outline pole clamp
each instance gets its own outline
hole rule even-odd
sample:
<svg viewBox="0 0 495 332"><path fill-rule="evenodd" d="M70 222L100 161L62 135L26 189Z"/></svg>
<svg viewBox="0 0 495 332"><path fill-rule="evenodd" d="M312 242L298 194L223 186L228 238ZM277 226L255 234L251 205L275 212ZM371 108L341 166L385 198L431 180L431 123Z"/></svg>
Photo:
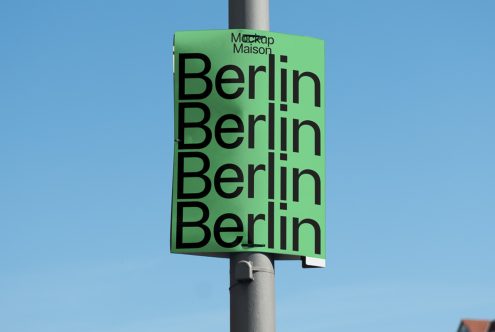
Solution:
<svg viewBox="0 0 495 332"><path fill-rule="evenodd" d="M254 279L254 273L261 272L274 274L274 271L272 269L260 267L255 267L251 261L247 261L243 260L237 263L235 269L235 279L240 282L246 282L253 281Z"/></svg>

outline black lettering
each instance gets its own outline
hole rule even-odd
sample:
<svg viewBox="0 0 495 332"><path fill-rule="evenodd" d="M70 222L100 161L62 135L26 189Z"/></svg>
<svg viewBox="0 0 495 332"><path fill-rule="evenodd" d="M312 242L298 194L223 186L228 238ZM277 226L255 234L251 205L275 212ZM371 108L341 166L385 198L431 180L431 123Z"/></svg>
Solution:
<svg viewBox="0 0 495 332"><path fill-rule="evenodd" d="M210 111L207 105L199 102L180 102L178 111L179 115L178 124L178 131L179 149L201 149L205 147L211 142L212 134L209 128L206 124L210 118ZM204 133L204 138L201 142L189 143L185 141L186 136L185 131L186 128L194 128L201 129ZM185 117L187 109L203 110L203 116L201 120L197 122L186 122ZM187 135L190 137L197 137L197 135Z"/></svg>
<svg viewBox="0 0 495 332"><path fill-rule="evenodd" d="M298 218L293 218L293 250L298 252L299 248L299 234L300 226L307 224L312 226L314 230L315 238L315 254L321 254L321 230L318 223L315 220L311 219L304 219L300 221L299 220Z"/></svg>
<svg viewBox="0 0 495 332"><path fill-rule="evenodd" d="M236 236L234 240L230 242L227 242L222 239L222 233L226 233L243 232L243 227L242 222L238 216L231 213L227 213L220 216L216 221L214 225L214 237L219 245L225 248L232 248L238 246L242 241L242 236ZM230 219L234 221L236 225L234 226L222 226L223 221Z"/></svg>
<svg viewBox="0 0 495 332"><path fill-rule="evenodd" d="M177 199L195 199L204 197L210 192L211 188L211 181L205 174L208 170L210 166L210 162L207 156L200 152L178 152L178 182ZM185 192L185 178L192 178L201 179L204 184L203 189L199 192L193 193L189 192ZM200 170L196 171L185 171L185 162L186 158L191 159L198 159L202 161L202 166ZM192 162L193 166L198 163ZM194 187L198 187L195 184Z"/></svg>
<svg viewBox="0 0 495 332"><path fill-rule="evenodd" d="M209 217L209 211L207 207L204 203L200 202L177 202L177 212L176 245L177 249L184 249L199 248L203 247L209 243L211 236L211 232L205 224ZM203 231L204 235L203 239L197 242L189 243L184 242L184 228L199 228ZM202 214L200 219L195 221L184 221L184 208L199 208Z"/></svg>
<svg viewBox="0 0 495 332"><path fill-rule="evenodd" d="M274 249L275 224L274 217L275 219L274 210L274 203L272 202L268 202L268 248Z"/></svg>
<svg viewBox="0 0 495 332"><path fill-rule="evenodd" d="M321 180L318 174L313 170L305 169L300 172L298 168L294 168L293 171L293 201L298 202L299 200L299 186L300 178L304 175L308 175L312 177L314 181L314 196L315 198L314 203L320 206L321 202Z"/></svg>
<svg viewBox="0 0 495 332"><path fill-rule="evenodd" d="M293 103L299 103L299 83L300 79L304 77L308 77L312 79L314 83L314 104L317 108L321 106L321 86L320 81L317 75L311 72L304 72L300 74L298 70L293 70Z"/></svg>
<svg viewBox="0 0 495 332"><path fill-rule="evenodd" d="M235 139L233 143L226 143L222 136L223 133L244 133L244 125L241 119L237 115L233 114L227 114L220 117L217 122L215 126L215 137L217 141L220 146L226 149L232 149L238 147L242 143L244 138L242 136ZM222 127L224 123L229 120L234 121L237 127L226 127L228 128Z"/></svg>
<svg viewBox="0 0 495 332"><path fill-rule="evenodd" d="M243 189L243 187L239 186L232 192L226 192L222 187L222 183L241 183L245 180L241 169L237 165L233 164L225 164L218 168L215 174L214 179L214 185L217 192L221 197L230 199L239 196ZM236 175L233 177L221 177L228 169L234 171Z"/></svg>
<svg viewBox="0 0 495 332"><path fill-rule="evenodd" d="M268 93L269 97L269 100L273 101L275 98L275 57L272 53L269 56L269 64L268 68L269 72L268 77L269 75L269 80L268 85L269 89Z"/></svg>
<svg viewBox="0 0 495 332"><path fill-rule="evenodd" d="M265 165L261 164L255 166L249 163L248 168L248 198L254 198L255 176L256 172L259 171L265 171L266 169Z"/></svg>
<svg viewBox="0 0 495 332"><path fill-rule="evenodd" d="M212 81L205 75L210 71L211 67L211 63L209 59L205 54L199 53L184 53L179 55L179 71L178 75L179 83L179 100L204 99L211 93L212 89ZM199 93L186 93L186 79L199 79L203 81L205 85L204 91ZM204 64L204 68L200 72L194 73L186 73L186 60L201 60Z"/></svg>
<svg viewBox="0 0 495 332"><path fill-rule="evenodd" d="M302 126L308 126L312 128L314 132L314 143L315 141L314 148L314 154L320 157L321 153L321 134L319 126L314 122L310 120L305 120L301 122L295 118L293 121L293 152L299 152L299 132Z"/></svg>
<svg viewBox="0 0 495 332"><path fill-rule="evenodd" d="M265 122L267 120L266 119L265 115L257 115L256 117L253 115L249 115L248 120L248 148L254 149L255 145L255 126L256 122L261 121Z"/></svg>
<svg viewBox="0 0 495 332"><path fill-rule="evenodd" d="M236 35L233 33L231 33L231 42L240 42L242 37L241 33L237 33L237 35Z"/></svg>
<svg viewBox="0 0 495 332"><path fill-rule="evenodd" d="M268 141L269 149L274 149L275 143L275 118L274 103L269 103L269 107L268 126Z"/></svg>
<svg viewBox="0 0 495 332"><path fill-rule="evenodd" d="M260 214L256 215L250 214L248 216L248 244L251 245L255 244L254 239L255 229L255 225L256 221L265 221L265 214Z"/></svg>
<svg viewBox="0 0 495 332"><path fill-rule="evenodd" d="M244 90L244 87L239 87L232 93L228 93L224 90L222 85L229 83L229 84L234 83L244 83L244 75L241 69L234 65L224 65L218 72L215 79L215 86L217 91L220 96L226 99L233 99L237 98L241 95ZM236 73L237 77L231 78L224 78L225 72L232 71Z"/></svg>
<svg viewBox="0 0 495 332"><path fill-rule="evenodd" d="M255 83L256 75L258 72L262 72L266 73L266 67L264 66L259 66L257 67L253 66L249 66L249 80L248 78L249 84L249 89L248 87L249 93L249 99L255 99L255 88L256 84Z"/></svg>

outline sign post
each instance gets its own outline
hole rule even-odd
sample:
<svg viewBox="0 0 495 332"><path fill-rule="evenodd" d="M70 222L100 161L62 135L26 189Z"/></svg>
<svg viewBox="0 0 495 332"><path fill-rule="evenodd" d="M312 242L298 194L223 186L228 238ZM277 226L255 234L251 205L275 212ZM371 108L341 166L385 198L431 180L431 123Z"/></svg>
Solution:
<svg viewBox="0 0 495 332"><path fill-rule="evenodd" d="M248 253L235 253L230 256L230 332L275 332L276 321L275 298L275 267L273 255L256 252ZM269 30L269 0L229 0L229 29L244 29ZM251 270L257 270L255 275Z"/></svg>
<svg viewBox="0 0 495 332"><path fill-rule="evenodd" d="M325 168L324 43L320 39L269 32L269 0L229 0L229 30L181 31L174 35L174 88L175 136L171 236L171 252L177 253L230 258L230 288L231 332L275 332L274 261L282 259L302 259L304 267L325 267Z"/></svg>

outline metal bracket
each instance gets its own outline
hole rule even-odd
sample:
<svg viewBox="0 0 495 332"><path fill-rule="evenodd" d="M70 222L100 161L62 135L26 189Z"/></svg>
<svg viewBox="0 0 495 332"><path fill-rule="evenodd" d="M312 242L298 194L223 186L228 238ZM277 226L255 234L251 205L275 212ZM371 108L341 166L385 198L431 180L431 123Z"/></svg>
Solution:
<svg viewBox="0 0 495 332"><path fill-rule="evenodd" d="M235 269L235 279L240 282L249 282L254 280L254 273L261 272L270 273L274 274L274 273L271 269L256 267L254 267L252 262L250 261L242 260L237 263Z"/></svg>
<svg viewBox="0 0 495 332"><path fill-rule="evenodd" d="M254 274L252 262L243 260L244 261L240 261L236 264L235 271L235 279L240 282L246 281L250 281L254 280Z"/></svg>

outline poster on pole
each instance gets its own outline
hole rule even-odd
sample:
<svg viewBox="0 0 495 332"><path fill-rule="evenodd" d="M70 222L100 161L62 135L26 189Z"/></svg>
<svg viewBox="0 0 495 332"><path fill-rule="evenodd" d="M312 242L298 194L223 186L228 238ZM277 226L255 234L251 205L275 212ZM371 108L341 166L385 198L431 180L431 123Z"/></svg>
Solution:
<svg viewBox="0 0 495 332"><path fill-rule="evenodd" d="M325 258L325 148L324 43L321 39L255 30L236 30L178 31L174 37L174 108L175 136L171 228L171 252L226 257L231 253L251 251L269 253L281 258L305 258L309 265L324 266Z"/></svg>

